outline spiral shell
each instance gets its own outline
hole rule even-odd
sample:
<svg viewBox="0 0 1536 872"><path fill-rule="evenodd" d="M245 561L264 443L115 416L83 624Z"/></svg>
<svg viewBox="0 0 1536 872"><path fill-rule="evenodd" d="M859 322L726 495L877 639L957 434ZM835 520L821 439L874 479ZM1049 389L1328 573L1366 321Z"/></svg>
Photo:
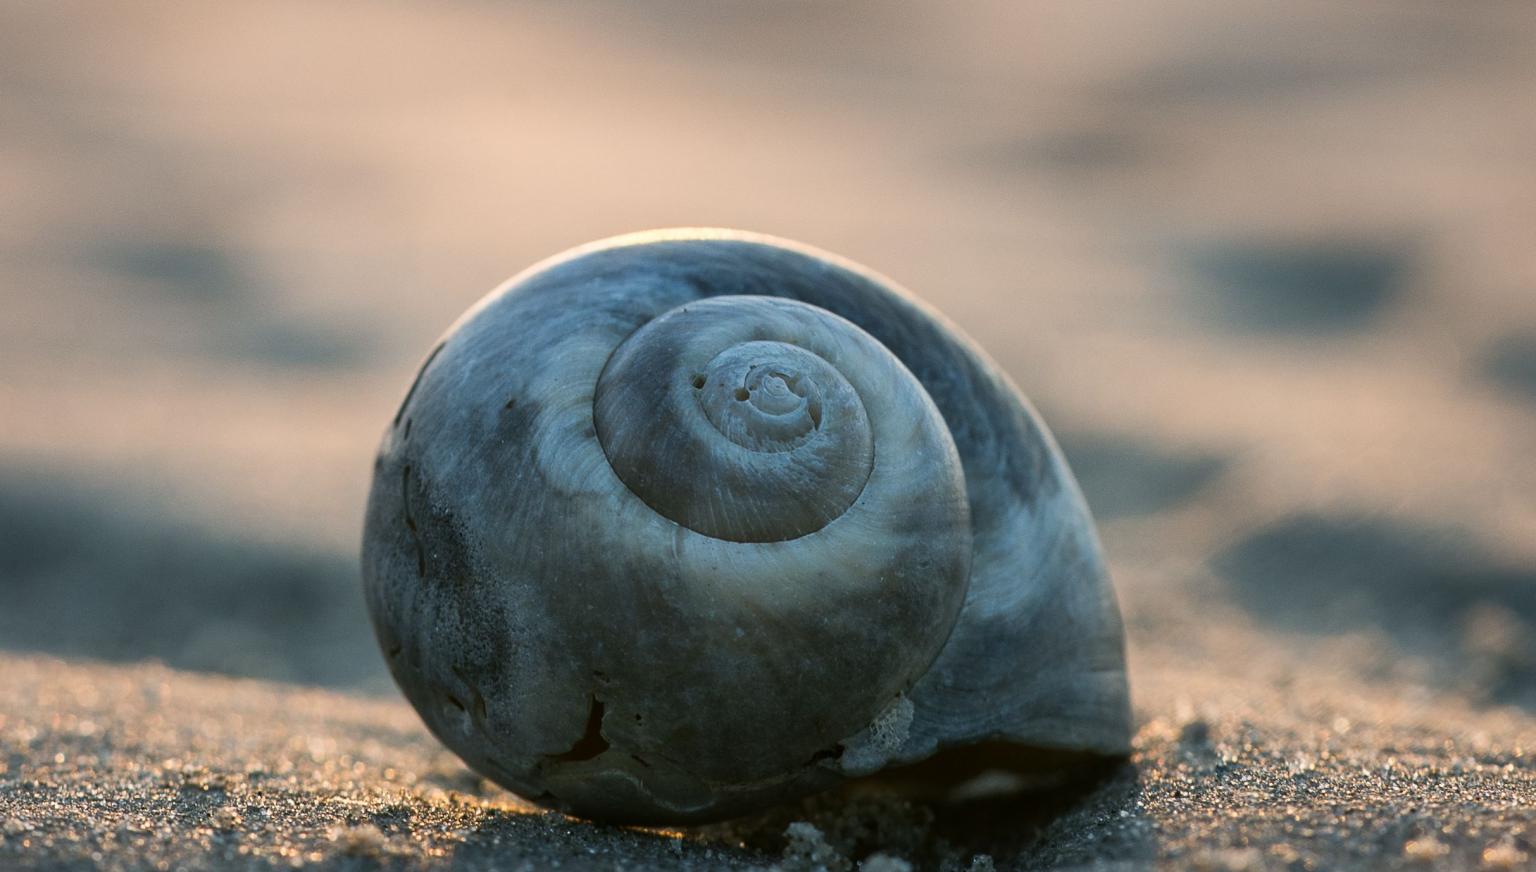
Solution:
<svg viewBox="0 0 1536 872"><path fill-rule="evenodd" d="M1090 517L1057 448L1007 378L958 332L888 281L836 257L785 241L735 232L687 230L622 237L574 250L519 275L467 313L432 352L383 438L368 507L362 560L370 613L394 677L434 734L479 772L530 799L588 817L647 824L724 818L871 773L943 787L978 769L1039 767L1043 751L1111 755L1127 751L1129 723L1121 625Z"/></svg>

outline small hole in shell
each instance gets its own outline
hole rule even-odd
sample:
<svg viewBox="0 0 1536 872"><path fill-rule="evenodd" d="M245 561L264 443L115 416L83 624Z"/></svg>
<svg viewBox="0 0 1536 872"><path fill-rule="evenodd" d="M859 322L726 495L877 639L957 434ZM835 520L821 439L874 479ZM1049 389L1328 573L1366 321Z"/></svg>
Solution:
<svg viewBox="0 0 1536 872"><path fill-rule="evenodd" d="M745 388L737 388L734 393L735 399L739 401L746 401L750 395L749 391Z"/></svg>
<svg viewBox="0 0 1536 872"><path fill-rule="evenodd" d="M706 378L701 374L695 374L692 378L692 385L694 389L699 390L703 389L706 383Z"/></svg>

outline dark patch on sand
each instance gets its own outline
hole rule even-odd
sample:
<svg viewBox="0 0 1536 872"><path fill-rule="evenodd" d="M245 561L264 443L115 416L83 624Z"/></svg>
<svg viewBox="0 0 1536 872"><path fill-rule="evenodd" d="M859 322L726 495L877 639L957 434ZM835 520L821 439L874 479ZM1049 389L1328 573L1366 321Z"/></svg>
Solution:
<svg viewBox="0 0 1536 872"><path fill-rule="evenodd" d="M1135 103L1200 104L1226 104L1312 93L1333 93L1342 88L1363 84L1390 75L1389 69L1357 59L1297 56L1287 57L1265 57L1248 52L1194 58L1147 71L1119 89L1120 95Z"/></svg>
<svg viewBox="0 0 1536 872"><path fill-rule="evenodd" d="M114 275L138 280L149 286L186 299L236 300L249 292L251 281L237 258L222 247L188 242L155 242L124 238L104 240L90 246L81 254L84 260Z"/></svg>
<svg viewBox="0 0 1536 872"><path fill-rule="evenodd" d="M0 474L0 647L123 661L153 658L186 669L336 686L381 685L382 665L357 592L355 562L349 557L249 541L201 528L148 498L83 487L72 481L12 473Z"/></svg>
<svg viewBox="0 0 1536 872"><path fill-rule="evenodd" d="M1458 532L1394 521L1301 514L1262 530L1228 548L1214 559L1216 568L1230 581L1237 601L1261 619L1292 631L1334 633L1373 629L1385 635L1405 652L1436 658L1445 669L1443 678L1488 699L1536 708L1536 567L1511 565L1489 556Z"/></svg>
<svg viewBox="0 0 1536 872"><path fill-rule="evenodd" d="M274 312L259 275L246 268L240 253L212 244L151 240L123 236L90 242L61 253L60 257L103 272L107 282L143 295L146 290L155 296L147 302L166 309L165 316L187 327L177 337L185 349L205 356L286 368L329 369L355 366L367 360L367 350L358 337L340 329Z"/></svg>
<svg viewBox="0 0 1536 872"><path fill-rule="evenodd" d="M1296 245L1239 242L1207 247L1190 256L1189 265L1200 279L1195 301L1201 310L1214 314L1219 325L1242 331L1308 334L1340 334L1370 328L1402 295L1405 275L1411 270L1410 254L1406 249L1343 241Z"/></svg>
<svg viewBox="0 0 1536 872"><path fill-rule="evenodd" d="M1027 135L962 151L952 157L950 162L981 171L998 171L1006 173L1025 171L1057 172L1072 175L1134 167L1150 157L1150 151L1144 141L1128 132L1108 129L1078 129Z"/></svg>
<svg viewBox="0 0 1536 872"><path fill-rule="evenodd" d="M286 368L307 369L337 369L351 367L364 363L368 357L366 348L358 337L325 327L293 321L277 320L263 322L258 320L248 326L236 329L226 345L219 346L225 356Z"/></svg>
<svg viewBox="0 0 1536 872"><path fill-rule="evenodd" d="M1536 402L1536 328L1525 331L1507 335L1490 344L1483 357L1481 371L1484 378L1501 388L1532 402Z"/></svg>
<svg viewBox="0 0 1536 872"><path fill-rule="evenodd" d="M1193 498L1222 475L1228 464L1227 459L1207 453L1167 450L1147 441L1119 434L1078 432L1058 434L1060 444L1096 518L1101 520L1152 514L1175 507Z"/></svg>

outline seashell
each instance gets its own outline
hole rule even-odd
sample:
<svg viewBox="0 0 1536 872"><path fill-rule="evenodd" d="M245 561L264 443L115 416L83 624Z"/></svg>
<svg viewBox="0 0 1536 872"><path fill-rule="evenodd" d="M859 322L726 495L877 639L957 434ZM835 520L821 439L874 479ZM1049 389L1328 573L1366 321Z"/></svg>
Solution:
<svg viewBox="0 0 1536 872"><path fill-rule="evenodd" d="M432 732L477 771L529 800L597 820L658 824L728 818L856 778L879 777L937 797L985 769L1037 775L1072 760L1127 753L1130 726L1121 623L1090 514L1054 440L1004 374L951 324L888 280L848 261L792 242L732 231L675 230L608 239L544 261L493 292L457 321L427 358L381 442L367 513L362 560L368 608L393 676Z"/></svg>

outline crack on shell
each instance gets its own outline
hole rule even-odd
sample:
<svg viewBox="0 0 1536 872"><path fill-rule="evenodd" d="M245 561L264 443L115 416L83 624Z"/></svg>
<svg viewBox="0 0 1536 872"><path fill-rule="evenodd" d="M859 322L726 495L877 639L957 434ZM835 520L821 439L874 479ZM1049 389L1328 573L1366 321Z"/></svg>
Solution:
<svg viewBox="0 0 1536 872"><path fill-rule="evenodd" d="M402 466L402 513L416 552L418 575L422 578L426 578L426 564L425 551L419 529L411 510L411 481L412 467L409 463Z"/></svg>
<svg viewBox="0 0 1536 872"><path fill-rule="evenodd" d="M393 421L393 426L398 427L405 412L412 400L424 375L444 348L446 342L439 342L429 353L418 370L414 379L399 407Z"/></svg>
<svg viewBox="0 0 1536 872"><path fill-rule="evenodd" d="M605 714L605 703L593 694L589 699L588 717L583 734L568 751L550 757L551 760L565 763L586 761L594 759L608 750L611 745L602 733L602 725Z"/></svg>

